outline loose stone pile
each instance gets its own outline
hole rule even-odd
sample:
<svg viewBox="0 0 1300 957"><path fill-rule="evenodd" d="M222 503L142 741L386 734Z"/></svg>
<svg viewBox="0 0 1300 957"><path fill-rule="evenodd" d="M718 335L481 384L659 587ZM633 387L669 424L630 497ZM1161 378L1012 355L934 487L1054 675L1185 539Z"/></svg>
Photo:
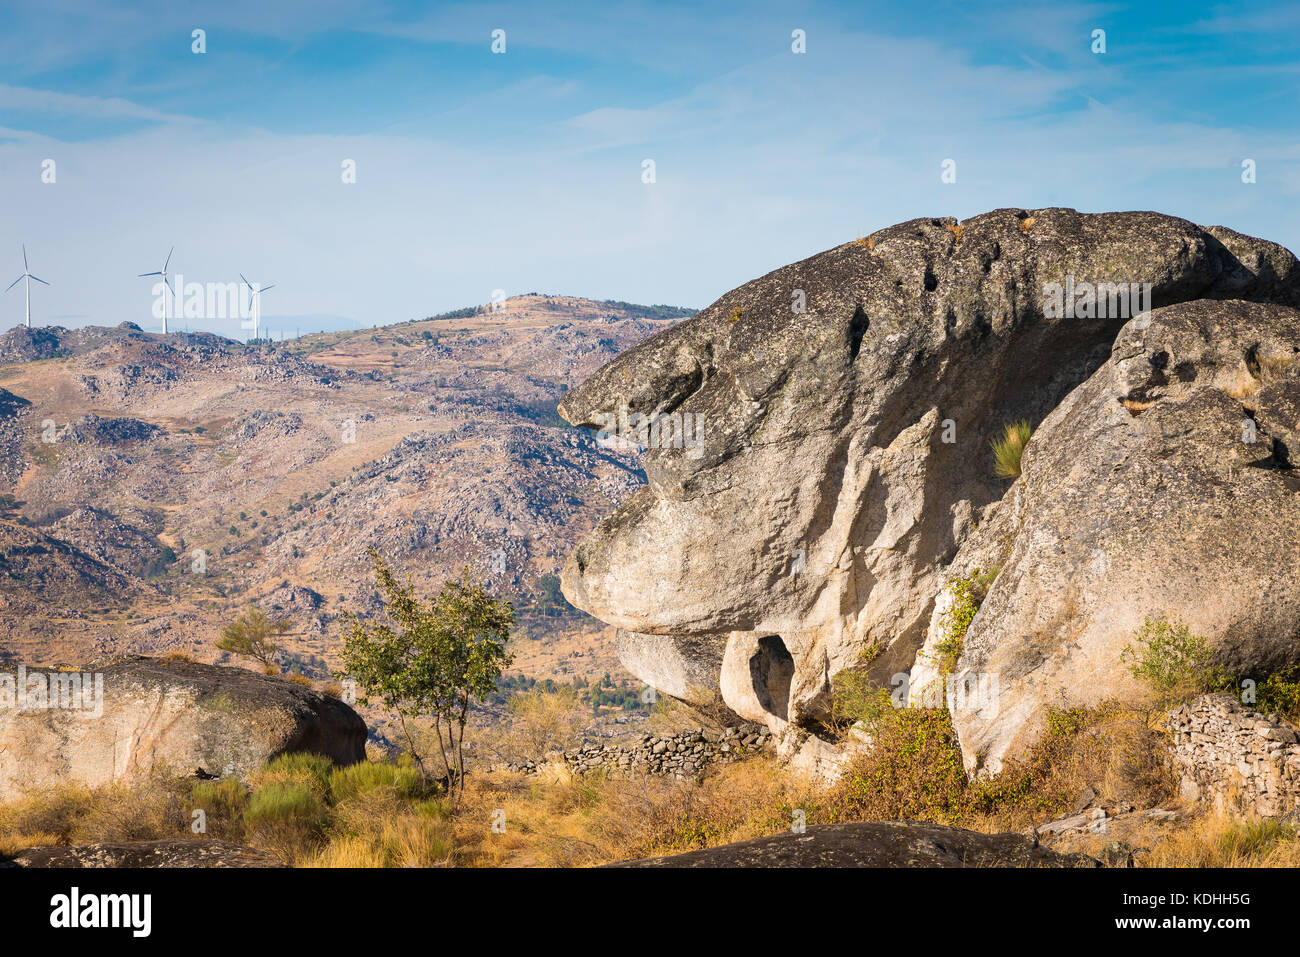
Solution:
<svg viewBox="0 0 1300 957"><path fill-rule="evenodd" d="M1300 805L1300 741L1294 728L1280 719L1248 709L1229 694L1205 695L1171 712L1169 726L1173 736L1173 752L1183 796L1191 800L1211 803L1217 808L1271 817L1285 814Z"/></svg>
<svg viewBox="0 0 1300 957"><path fill-rule="evenodd" d="M771 735L764 727L726 727L719 732L707 732L700 728L663 736L646 733L632 747L594 743L542 759L504 764L507 770L525 773L537 773L548 764L562 761L572 774L581 774L599 770L616 773L645 773L690 778L700 775L708 765L729 763L767 747L771 741Z"/></svg>

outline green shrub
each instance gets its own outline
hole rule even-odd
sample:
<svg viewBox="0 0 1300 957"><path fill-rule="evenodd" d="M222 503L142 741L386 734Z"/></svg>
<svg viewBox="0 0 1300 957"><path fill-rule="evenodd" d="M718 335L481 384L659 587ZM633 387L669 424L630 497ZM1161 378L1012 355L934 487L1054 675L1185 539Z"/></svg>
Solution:
<svg viewBox="0 0 1300 957"><path fill-rule="evenodd" d="M1255 709L1266 714L1276 714L1294 723L1300 718L1300 680L1296 680L1295 670L1275 673L1269 675L1257 684L1256 693ZM1240 688L1240 682L1235 683Z"/></svg>
<svg viewBox="0 0 1300 957"><path fill-rule="evenodd" d="M190 808L203 808L211 818L214 812L219 812L232 819L240 815L248 804L249 790L238 778L230 777L214 781L198 781L191 787Z"/></svg>
<svg viewBox="0 0 1300 957"><path fill-rule="evenodd" d="M1172 797L1174 789L1163 760L1164 746L1140 713L1109 703L1090 709L1047 709L1044 732L1022 757L1007 761L996 778L967 778L959 743L947 709L890 709L880 721L870 750L853 760L827 795L825 808L817 810L817 821L891 820L904 819L968 825L995 820L999 829L1010 829L1064 814L1085 785L1144 806Z"/></svg>
<svg viewBox="0 0 1300 957"><path fill-rule="evenodd" d="M1217 836L1221 852L1226 858L1245 857L1265 854L1277 844L1295 840L1297 835L1294 826L1285 821L1274 819L1251 819L1245 821L1235 822Z"/></svg>
<svg viewBox="0 0 1300 957"><path fill-rule="evenodd" d="M937 666L942 674L949 674L954 670L962 651L967 631L998 573L997 568L984 571L974 568L969 576L955 578L949 582L948 587L953 596L953 603L943 616L940 623L945 637L935 645L938 656Z"/></svg>
<svg viewBox="0 0 1300 957"><path fill-rule="evenodd" d="M362 762L357 764L333 769L329 781L329 792L332 802L337 804L348 799L382 788L390 790L397 796L404 799L415 799L424 797L431 791L431 787L422 777L416 767L373 762Z"/></svg>
<svg viewBox="0 0 1300 957"><path fill-rule="evenodd" d="M848 769L830 797L828 812L830 822L865 820L923 820L943 823L960 820L971 811L971 796L956 736L948 712L943 709L889 708L877 722L872 749Z"/></svg>
<svg viewBox="0 0 1300 957"><path fill-rule="evenodd" d="M1134 636L1135 644L1127 645L1121 654L1121 661L1127 664L1132 675L1151 690L1159 706L1169 706L1206 692L1232 689L1231 678L1214 661L1214 653L1205 638L1192 634L1188 625L1175 616L1170 620L1148 616Z"/></svg>
<svg viewBox="0 0 1300 957"><path fill-rule="evenodd" d="M1005 426L1002 438L992 441L996 473L999 478L1016 479L1021 473L1021 460L1024 448L1029 440L1032 430L1030 423L1024 419Z"/></svg>
<svg viewBox="0 0 1300 957"><path fill-rule="evenodd" d="M315 853L324 843L330 819L327 807L308 784L272 782L254 790L244 817L256 845L269 848L288 864L293 865Z"/></svg>
<svg viewBox="0 0 1300 957"><path fill-rule="evenodd" d="M330 758L312 753L300 752L281 755L270 761L255 773L253 782L256 790L273 783L288 784L301 784L307 787L320 799L326 798L330 791L330 781L336 766Z"/></svg>
<svg viewBox="0 0 1300 957"><path fill-rule="evenodd" d="M206 836L244 843L246 838L243 815L249 801L249 790L239 778L229 777L214 781L199 781L192 784L187 810L191 813L196 810L204 811Z"/></svg>
<svg viewBox="0 0 1300 957"><path fill-rule="evenodd" d="M831 706L830 730L838 734L844 734L856 723L861 721L869 732L874 731L888 710L892 711L894 706L889 690L880 688L862 669L847 669L834 676Z"/></svg>
<svg viewBox="0 0 1300 957"><path fill-rule="evenodd" d="M245 820L253 827L269 823L275 824L290 822L309 826L324 823L325 809L317 795L308 786L300 784L289 784L276 782L268 784L253 792L245 813Z"/></svg>

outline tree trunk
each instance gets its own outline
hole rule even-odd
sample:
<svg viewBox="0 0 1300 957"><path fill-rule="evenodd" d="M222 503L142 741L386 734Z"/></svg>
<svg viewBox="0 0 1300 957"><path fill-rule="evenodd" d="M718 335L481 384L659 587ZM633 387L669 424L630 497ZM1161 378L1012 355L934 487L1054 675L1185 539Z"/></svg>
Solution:
<svg viewBox="0 0 1300 957"><path fill-rule="evenodd" d="M399 720L404 734L408 742L409 749L416 764L422 779L427 779L428 775L423 761L418 753L402 712L398 711Z"/></svg>

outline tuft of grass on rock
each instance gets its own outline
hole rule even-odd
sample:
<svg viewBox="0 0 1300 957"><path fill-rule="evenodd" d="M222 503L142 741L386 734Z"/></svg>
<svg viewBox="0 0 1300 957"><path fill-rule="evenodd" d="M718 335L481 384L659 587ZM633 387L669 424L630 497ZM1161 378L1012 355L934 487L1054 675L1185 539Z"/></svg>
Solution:
<svg viewBox="0 0 1300 957"><path fill-rule="evenodd" d="M1014 479L1021 475L1021 462L1023 451L1031 436L1032 428L1029 422L1024 419L1005 426L1002 437L992 442L995 464L995 472L999 478Z"/></svg>

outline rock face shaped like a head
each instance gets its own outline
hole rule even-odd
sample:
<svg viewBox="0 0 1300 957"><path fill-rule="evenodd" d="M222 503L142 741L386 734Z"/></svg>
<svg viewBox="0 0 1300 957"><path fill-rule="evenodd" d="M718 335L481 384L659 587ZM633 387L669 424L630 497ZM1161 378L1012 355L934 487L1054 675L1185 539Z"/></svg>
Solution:
<svg viewBox="0 0 1300 957"><path fill-rule="evenodd" d="M573 604L620 628L619 657L643 680L699 706L719 704L776 732L823 731L829 715L832 677L845 668L864 668L883 685L913 664L956 551L1008 490L994 474L988 443L1009 421L1040 421L1108 359L1117 332L1140 310L1195 299L1241 299L1298 304L1300 269L1286 249L1229 231L1148 212L1088 215L1065 209L995 211L961 223L953 219L914 219L778 270L728 293L693 318L623 354L565 397L559 411L570 421L647 445L647 483L579 545L563 570L563 591ZM1076 292L1092 289L1091 307L1069 309Z"/></svg>

